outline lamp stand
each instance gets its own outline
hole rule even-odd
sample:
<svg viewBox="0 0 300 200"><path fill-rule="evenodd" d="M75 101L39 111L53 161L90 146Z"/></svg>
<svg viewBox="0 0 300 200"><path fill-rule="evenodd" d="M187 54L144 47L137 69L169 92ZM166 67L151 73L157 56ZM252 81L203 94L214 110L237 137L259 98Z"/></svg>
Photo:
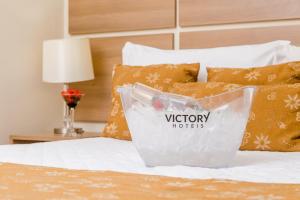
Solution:
<svg viewBox="0 0 300 200"><path fill-rule="evenodd" d="M61 134L64 136L71 136L75 137L79 134L85 133L83 132L85 131L81 128L74 128L74 115L75 109L67 106L66 102L64 102L64 117L63 121L64 127L60 128L55 128L54 130L54 134ZM64 84L63 89L65 91L69 90L68 89L68 85L66 84Z"/></svg>

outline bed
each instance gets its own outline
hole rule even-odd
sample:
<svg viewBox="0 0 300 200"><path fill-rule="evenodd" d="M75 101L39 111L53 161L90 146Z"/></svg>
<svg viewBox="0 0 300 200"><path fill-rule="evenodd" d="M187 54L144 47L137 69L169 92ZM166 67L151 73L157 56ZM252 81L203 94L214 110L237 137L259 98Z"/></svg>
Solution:
<svg viewBox="0 0 300 200"><path fill-rule="evenodd" d="M300 194L300 153L259 152L251 151L240 151L230 168L215 169L179 166L169 167L146 167L134 147L132 142L106 138L91 138L75 140L19 145L1 145L0 150L0 169L1 173L0 180L0 199L32 199L36 194L41 195L39 199L130 199L134 196L140 199L197 199L201 198L210 199L222 198L229 199L297 199Z"/></svg>
<svg viewBox="0 0 300 200"><path fill-rule="evenodd" d="M300 152L294 152L289 153L271 152L247 151L239 151L237 156L234 162L230 168L216 169L178 166L172 167L146 167L132 143L133 142L107 138L91 138L89 139L83 139L68 141L62 141L46 143L39 143L28 145L4 145L0 147L0 161L13 163L52 167L81 170L104 170L124 172L145 174L197 179L229 179L241 181L276 183L300 183Z"/></svg>

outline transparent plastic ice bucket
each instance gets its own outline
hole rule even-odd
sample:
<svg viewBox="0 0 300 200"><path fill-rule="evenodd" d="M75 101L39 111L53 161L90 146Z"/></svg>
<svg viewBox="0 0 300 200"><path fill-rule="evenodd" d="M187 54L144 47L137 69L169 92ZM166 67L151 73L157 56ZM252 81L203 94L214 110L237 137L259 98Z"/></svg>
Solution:
<svg viewBox="0 0 300 200"><path fill-rule="evenodd" d="M137 84L127 85L117 88L120 94L125 115L132 138L133 143L147 166L161 166L182 165L218 168L232 166L233 159L240 146L247 122L250 109L255 91L255 87L245 87L228 92L213 96L197 99L185 96L162 92L142 84L136 83Z"/></svg>

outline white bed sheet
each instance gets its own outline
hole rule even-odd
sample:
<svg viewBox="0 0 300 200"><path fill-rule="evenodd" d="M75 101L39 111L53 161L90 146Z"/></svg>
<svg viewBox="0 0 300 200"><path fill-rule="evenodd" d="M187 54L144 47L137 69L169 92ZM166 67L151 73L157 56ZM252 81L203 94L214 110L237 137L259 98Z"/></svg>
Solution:
<svg viewBox="0 0 300 200"><path fill-rule="evenodd" d="M238 152L235 160L231 168L213 169L181 166L165 167L156 167L150 168L145 166L131 142L105 138L90 138L77 140L63 141L44 143L38 143L26 145L0 145L0 162L9 162L13 163L46 166L73 169L100 170L106 170L137 173L189 178L202 179L208 179L212 178L221 179L227 179L256 182L279 183L300 183L300 152L290 153L242 151Z"/></svg>

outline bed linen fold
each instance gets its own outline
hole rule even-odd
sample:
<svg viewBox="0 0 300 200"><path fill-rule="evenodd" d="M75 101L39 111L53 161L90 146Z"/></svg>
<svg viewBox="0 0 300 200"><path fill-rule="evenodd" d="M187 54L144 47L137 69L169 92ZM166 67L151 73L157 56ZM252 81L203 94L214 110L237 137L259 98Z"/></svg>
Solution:
<svg viewBox="0 0 300 200"><path fill-rule="evenodd" d="M0 199L16 199L20 200L27 199L51 200L60 199L84 200L91 199L120 199L124 200L139 199L147 200L154 199L241 199L249 200L264 199L278 199L282 200L287 199L299 199L300 195L300 184L277 184L255 183L216 179L205 180L189 179L160 176L147 175L106 171L69 170L65 169L34 166L5 163L0 163Z"/></svg>

